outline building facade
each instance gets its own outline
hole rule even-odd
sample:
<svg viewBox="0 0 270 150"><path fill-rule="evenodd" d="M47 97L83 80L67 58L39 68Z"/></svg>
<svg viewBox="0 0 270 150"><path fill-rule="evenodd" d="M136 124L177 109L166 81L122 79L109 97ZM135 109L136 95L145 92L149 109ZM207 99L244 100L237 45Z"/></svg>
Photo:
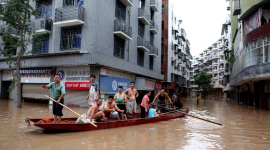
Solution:
<svg viewBox="0 0 270 150"><path fill-rule="evenodd" d="M269 21L270 17L269 13L270 11L270 2L265 0L231 0L230 3L232 10L231 9L232 16L231 21L232 47L234 51L234 60L232 63L232 71L230 75L230 80L229 84L234 88L235 92L235 100L243 104L254 106L262 108L270 108L270 98L269 89L270 77L269 70L270 50L269 43L270 29L270 25Z"/></svg>
<svg viewBox="0 0 270 150"><path fill-rule="evenodd" d="M164 80L164 76L161 72L161 20L162 12L161 1L157 0L100 0L96 1L82 0L45 0L43 1L29 1L32 7L40 10L37 15L32 18L31 25L36 32L43 35L42 46L29 45L27 50L32 53L25 60L21 70L22 82L22 97L25 99L44 99L43 94L48 94L49 90L42 90L40 84L46 84L53 81L53 75L57 73L61 74L61 82L66 85L67 92L65 99L67 104L85 107L88 105L86 99L89 83L90 74L95 74L101 86L101 97L105 99L116 92L119 85L123 85L125 89L129 87L130 80L137 82L136 87L141 91L150 90L154 90L156 85L156 81ZM10 84L14 72L14 68L9 68L6 62L6 58L4 55L0 57L0 84L1 92L0 97L13 99L16 94L16 90L8 93L6 90ZM1 32L6 33L7 25L1 20ZM14 55L15 55L19 48L15 48ZM2 6L6 5L3 1ZM1 45L3 49L5 45Z"/></svg>
<svg viewBox="0 0 270 150"><path fill-rule="evenodd" d="M186 93L182 95L186 95L188 93L188 89L190 84L190 75L191 67L190 56L191 58L190 49L190 43L188 39L187 40L187 35L184 29L185 28L181 28L182 20L178 20L175 16L174 7L172 0L162 0L162 31L161 62L161 73L164 74L164 84L163 82L164 87L168 89L169 93L177 92Z"/></svg>

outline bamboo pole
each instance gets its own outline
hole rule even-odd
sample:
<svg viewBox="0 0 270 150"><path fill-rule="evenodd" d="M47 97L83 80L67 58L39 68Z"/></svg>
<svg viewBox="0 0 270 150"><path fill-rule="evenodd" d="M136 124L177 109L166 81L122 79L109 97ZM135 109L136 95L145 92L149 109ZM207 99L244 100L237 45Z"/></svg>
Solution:
<svg viewBox="0 0 270 150"><path fill-rule="evenodd" d="M188 116L189 116L202 120L212 123L222 126L222 125L223 124L219 123L209 120L202 118L192 115L186 113L179 110L173 110L168 112L180 112ZM158 106L157 104L156 106ZM161 105L160 107L162 107ZM164 107L163 106L163 108L164 108Z"/></svg>
<svg viewBox="0 0 270 150"><path fill-rule="evenodd" d="M94 124L88 120L83 117L79 114L66 106L60 103L58 104L66 108L80 117L84 120L86 121L95 127L96 127L98 126ZM57 101L50 97L46 95L44 96L54 101L54 102L58 102Z"/></svg>

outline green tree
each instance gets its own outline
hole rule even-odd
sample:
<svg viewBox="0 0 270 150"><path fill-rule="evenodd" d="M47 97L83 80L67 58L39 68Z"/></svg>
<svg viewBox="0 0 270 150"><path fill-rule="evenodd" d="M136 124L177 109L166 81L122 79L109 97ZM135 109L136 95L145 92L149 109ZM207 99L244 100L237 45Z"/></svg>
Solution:
<svg viewBox="0 0 270 150"><path fill-rule="evenodd" d="M231 49L230 54L228 58L226 59L229 64L229 70L232 71L232 68L234 60L234 48L232 48L232 51Z"/></svg>
<svg viewBox="0 0 270 150"><path fill-rule="evenodd" d="M16 72L14 75L11 86L9 87L9 91L16 87L17 89L17 107L21 107L21 83L20 68L22 67L22 63L29 52L27 52L27 46L33 42L37 37L33 37L34 33L30 25L31 21L31 17L36 14L36 10L29 4L29 0L10 0L6 6L0 6L0 20L5 22L8 30L5 32L0 34L0 36L2 39L4 47L3 49L0 49L0 54L2 54L6 57L6 61L10 68L16 68Z"/></svg>
<svg viewBox="0 0 270 150"><path fill-rule="evenodd" d="M211 83L211 75L206 73L204 70L202 71L201 71L197 77L195 79L195 84L198 85L198 89L201 90L202 90L202 93L205 100L207 94L213 90L213 85Z"/></svg>

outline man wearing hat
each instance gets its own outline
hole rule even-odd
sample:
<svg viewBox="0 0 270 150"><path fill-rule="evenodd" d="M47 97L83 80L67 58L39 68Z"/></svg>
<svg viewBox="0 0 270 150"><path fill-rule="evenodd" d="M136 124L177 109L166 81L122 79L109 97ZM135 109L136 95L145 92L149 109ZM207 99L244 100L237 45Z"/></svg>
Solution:
<svg viewBox="0 0 270 150"><path fill-rule="evenodd" d="M117 106L120 110L124 110L123 115L123 119L126 120L127 120L126 111L126 107L125 103L127 103L127 98L126 94L121 91L123 91L123 87L121 86L119 86L118 89L118 93L115 94L114 99L117 105ZM121 112L119 112L118 110L119 116L123 113Z"/></svg>

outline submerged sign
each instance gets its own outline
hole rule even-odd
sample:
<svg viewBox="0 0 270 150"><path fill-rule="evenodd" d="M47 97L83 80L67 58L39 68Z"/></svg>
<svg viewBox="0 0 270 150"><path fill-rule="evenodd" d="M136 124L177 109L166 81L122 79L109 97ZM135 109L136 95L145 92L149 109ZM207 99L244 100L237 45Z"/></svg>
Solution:
<svg viewBox="0 0 270 150"><path fill-rule="evenodd" d="M100 87L101 93L103 93L114 94L118 92L118 86L123 86L123 91L124 91L130 87L130 82L135 81L132 79L121 78L105 76L101 75L100 78Z"/></svg>

